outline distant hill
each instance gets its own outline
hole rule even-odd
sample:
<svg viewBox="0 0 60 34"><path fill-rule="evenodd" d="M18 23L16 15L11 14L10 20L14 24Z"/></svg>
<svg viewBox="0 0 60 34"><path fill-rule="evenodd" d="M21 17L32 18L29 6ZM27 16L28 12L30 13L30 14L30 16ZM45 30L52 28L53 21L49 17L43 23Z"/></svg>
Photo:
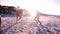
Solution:
<svg viewBox="0 0 60 34"><path fill-rule="evenodd" d="M14 8L16 7L12 6L4 6L0 5L0 14L10 14L15 11Z"/></svg>
<svg viewBox="0 0 60 34"><path fill-rule="evenodd" d="M54 15L46 14L39 12L40 16L51 16L60 18L60 15Z"/></svg>

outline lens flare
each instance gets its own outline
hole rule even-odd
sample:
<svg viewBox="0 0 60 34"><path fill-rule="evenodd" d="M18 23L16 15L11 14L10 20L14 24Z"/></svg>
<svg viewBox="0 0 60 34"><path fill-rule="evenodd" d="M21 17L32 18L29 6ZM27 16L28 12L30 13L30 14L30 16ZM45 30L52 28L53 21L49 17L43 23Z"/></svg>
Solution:
<svg viewBox="0 0 60 34"><path fill-rule="evenodd" d="M36 16L36 12L32 10L31 10L29 11L28 11L31 17L34 18Z"/></svg>

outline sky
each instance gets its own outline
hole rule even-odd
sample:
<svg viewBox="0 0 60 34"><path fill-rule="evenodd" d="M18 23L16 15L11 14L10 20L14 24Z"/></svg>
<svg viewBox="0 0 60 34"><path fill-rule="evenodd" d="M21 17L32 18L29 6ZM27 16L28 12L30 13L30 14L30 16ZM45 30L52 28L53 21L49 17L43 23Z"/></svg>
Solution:
<svg viewBox="0 0 60 34"><path fill-rule="evenodd" d="M36 9L37 10L42 13L46 14L59 15L60 15L60 0L0 0L0 4L2 5L11 6L16 6L14 7L20 6L20 8L27 9L30 13L35 14Z"/></svg>

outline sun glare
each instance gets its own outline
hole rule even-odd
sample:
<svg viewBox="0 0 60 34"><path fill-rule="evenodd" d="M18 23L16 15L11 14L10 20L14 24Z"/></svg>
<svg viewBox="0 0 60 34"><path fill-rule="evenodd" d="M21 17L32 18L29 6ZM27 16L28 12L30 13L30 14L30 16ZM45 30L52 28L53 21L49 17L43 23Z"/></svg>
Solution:
<svg viewBox="0 0 60 34"><path fill-rule="evenodd" d="M39 11L46 14L59 15L60 15L60 9L59 0L54 0L56 1L52 0L6 0L2 1L2 0L0 2L0 4L10 6L16 6L14 7L20 6L20 8L25 9L27 9L29 13L33 16L35 16L36 13L34 12L36 8L37 9L42 11ZM58 5L57 6L57 4L58 4Z"/></svg>
<svg viewBox="0 0 60 34"><path fill-rule="evenodd" d="M29 12L32 18L33 16L33 19L36 15L36 12L32 11L30 12Z"/></svg>

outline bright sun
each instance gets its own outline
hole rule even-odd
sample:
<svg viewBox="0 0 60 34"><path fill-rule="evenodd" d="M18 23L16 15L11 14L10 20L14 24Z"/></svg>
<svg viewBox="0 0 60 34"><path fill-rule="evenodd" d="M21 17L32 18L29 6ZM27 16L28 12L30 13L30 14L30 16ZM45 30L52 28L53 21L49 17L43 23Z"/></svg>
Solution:
<svg viewBox="0 0 60 34"><path fill-rule="evenodd" d="M0 4L10 6L16 6L14 7L19 6L24 9L27 9L29 13L30 13L32 17L37 15L36 14L34 11L38 9L39 10L41 10L39 11L46 14L59 15L60 15L60 1L56 0L57 1L53 0L3 0L5 1L0 0ZM58 5L59 5L59 6L58 7Z"/></svg>

